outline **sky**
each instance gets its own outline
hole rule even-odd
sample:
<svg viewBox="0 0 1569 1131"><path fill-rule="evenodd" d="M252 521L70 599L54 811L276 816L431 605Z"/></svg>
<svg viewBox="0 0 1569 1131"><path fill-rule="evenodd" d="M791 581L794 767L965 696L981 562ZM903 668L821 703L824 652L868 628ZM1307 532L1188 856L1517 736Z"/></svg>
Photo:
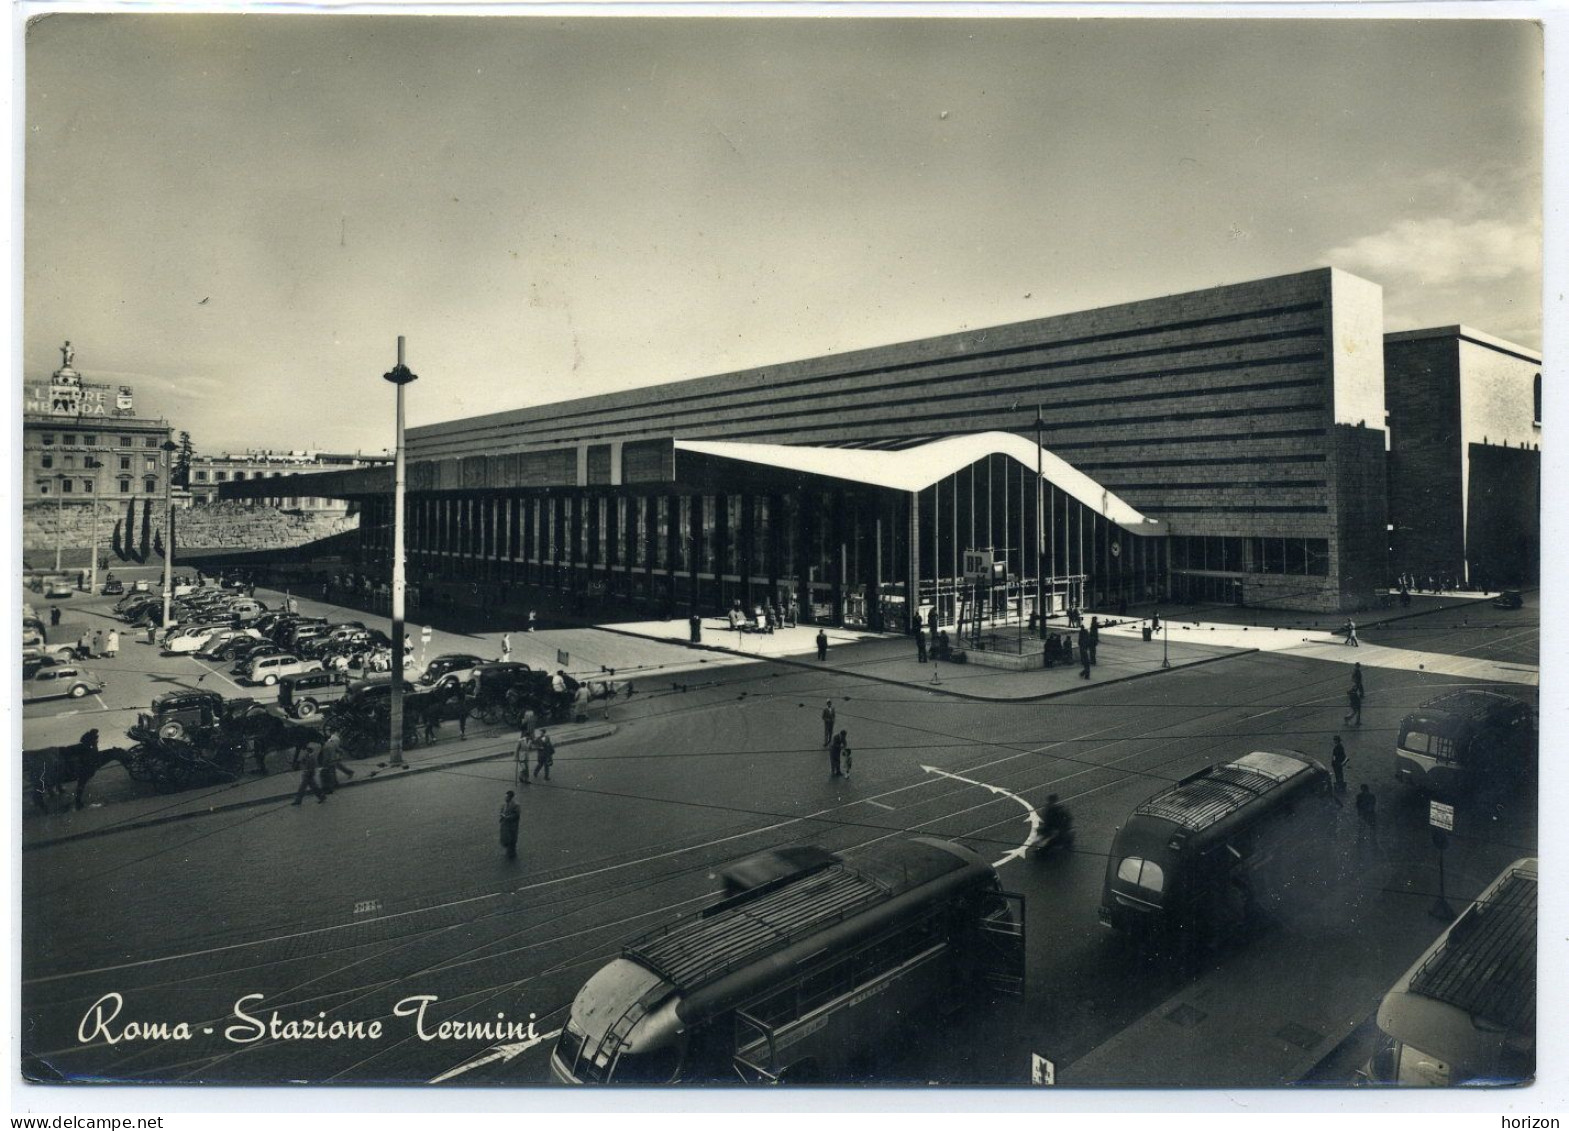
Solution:
<svg viewBox="0 0 1569 1131"><path fill-rule="evenodd" d="M141 412L166 416L206 453L257 447L379 451L393 444L393 389L381 379L406 335L410 426L1334 265L1383 285L1387 331L1463 323L1533 348L1540 346L1542 31L1527 21L561 18L61 13L33 22L26 37L23 374L45 379L70 338L86 380L133 384Z"/></svg>

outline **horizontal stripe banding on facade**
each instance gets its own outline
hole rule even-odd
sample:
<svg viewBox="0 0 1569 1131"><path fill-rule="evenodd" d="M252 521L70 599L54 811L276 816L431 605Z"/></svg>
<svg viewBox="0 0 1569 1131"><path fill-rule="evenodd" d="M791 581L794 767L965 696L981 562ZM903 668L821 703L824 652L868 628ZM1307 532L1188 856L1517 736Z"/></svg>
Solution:
<svg viewBox="0 0 1569 1131"><path fill-rule="evenodd" d="M1119 492L1151 492L1185 490L1218 491L1240 489L1272 489L1289 488L1322 489L1327 487L1327 480L1249 480L1226 479L1218 480L1186 482L1132 483L1124 481L1107 482L1108 486L1115 486Z"/></svg>
<svg viewBox="0 0 1569 1131"><path fill-rule="evenodd" d="M1140 509L1148 512L1171 513L1281 513L1328 514L1328 506L1298 505L1209 505L1199 506L1143 504Z"/></svg>
<svg viewBox="0 0 1569 1131"><path fill-rule="evenodd" d="M1160 334L1177 335L1195 329L1323 311L1323 302L1316 301L1045 342L1031 342L1002 348L934 357L767 381L767 366L735 373L668 382L627 393L602 394L617 401L550 415L549 421L516 419L518 411L548 412L550 405L409 429L410 444L417 449L440 444L466 447L492 438L492 431L511 437L533 425L549 427L619 412L634 414L645 412L653 398L660 406L708 400L722 401L759 393L771 395L787 389L798 390L780 400L796 400L806 387L835 382L864 382L867 378L947 366L961 366L999 359ZM1325 328L1319 319L1305 326L1213 341L1181 342L1084 358L1046 360L996 371L1011 372L1109 364L1121 360L1239 346L1324 334ZM929 384L944 375L931 374L904 382L877 381L876 390ZM684 411L734 410L764 402L753 400L744 404L689 405ZM784 364L774 369L850 360L831 356ZM974 332L962 332L948 337L972 340L989 332L1003 333L1013 327L1005 326ZM696 384L722 386L679 392L673 390ZM726 388L721 384L750 378L755 382Z"/></svg>
<svg viewBox="0 0 1569 1131"><path fill-rule="evenodd" d="M1082 471L1131 469L1144 470L1167 467L1185 467L1221 465L1274 464L1297 463L1324 463L1327 458L1323 452L1309 452L1272 455L1257 455L1233 457L1223 457L1110 461L1076 461L1074 466Z"/></svg>

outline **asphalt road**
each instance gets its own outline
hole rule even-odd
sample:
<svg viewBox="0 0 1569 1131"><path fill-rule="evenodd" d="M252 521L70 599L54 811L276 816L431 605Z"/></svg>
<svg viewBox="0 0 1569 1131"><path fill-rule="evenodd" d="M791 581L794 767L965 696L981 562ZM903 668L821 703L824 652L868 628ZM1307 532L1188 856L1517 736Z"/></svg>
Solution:
<svg viewBox="0 0 1569 1131"><path fill-rule="evenodd" d="M771 846L813 842L837 849L911 831L952 837L995 859L1023 842L1029 830L1018 802L922 767L970 777L1037 804L1054 791L1072 806L1080 836L1073 855L1003 865L1003 885L1026 894L1030 963L1027 1002L977 1003L955 1027L939 1032L912 1019L908 1042L884 1055L877 1082L1025 1083L1032 1047L1070 1064L1162 1001L1194 973L1145 965L1105 936L1095 917L1112 832L1139 800L1198 768L1260 748L1287 747L1327 758L1333 733L1346 734L1351 788L1366 780L1382 795L1388 851L1416 853L1425 841L1424 813L1391 782L1395 728L1407 710L1458 681L1425 673L1370 669L1363 727L1342 731L1346 668L1280 654L1256 654L1033 704L973 703L831 673L762 664L723 669L690 693L652 692L618 714L618 734L558 754L553 781L524 791L522 860L508 863L496 843L496 812L512 772L506 764L475 764L339 795L324 805L262 807L29 851L24 856L23 1047L38 1057L33 1070L72 1077L175 1081L427 1081L461 1068L455 1084L544 1084L550 1041L486 1060L491 1042L423 1040L393 1003L428 994L427 1028L446 1018L528 1020L543 1034L558 1028L576 989L628 939L710 899L724 863ZM1504 862L1535 850L1535 804L1524 798L1486 826L1461 824L1450 860L1451 893L1479 890ZM381 1039L226 1041L236 1000L250 993L255 1017L383 1020ZM124 1008L105 1028L120 1036L129 1020L191 1024L190 1039L82 1038L82 1020L106 994L121 994ZM818 711L831 696L856 754L852 778L829 778ZM1533 628L1500 643L1500 629L1454 625L1442 636L1446 650L1501 647L1533 651ZM1308 917L1236 946L1311 947L1320 924ZM1418 953L1430 938L1411 938L1394 949ZM1436 632L1412 647L1435 649Z"/></svg>

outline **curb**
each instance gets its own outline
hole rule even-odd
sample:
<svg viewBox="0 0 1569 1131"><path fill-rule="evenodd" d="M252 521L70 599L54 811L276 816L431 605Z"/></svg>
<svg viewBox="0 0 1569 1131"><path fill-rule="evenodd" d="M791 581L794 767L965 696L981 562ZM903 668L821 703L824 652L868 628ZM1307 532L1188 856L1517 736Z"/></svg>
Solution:
<svg viewBox="0 0 1569 1131"><path fill-rule="evenodd" d="M779 664L816 672L830 672L889 685L921 690L974 702L993 703L1019 703L1036 702L1081 692L1095 687L1112 685L1160 674L1188 669L1259 652L1258 648L1243 649L1197 660L1167 669L1158 668L1034 695L1006 697L983 696L949 689L939 684L914 683L855 670L821 667L809 661L777 656L762 656L739 652L718 646L666 639L614 628L596 626L599 630L637 639L738 657L756 662Z"/></svg>
<svg viewBox="0 0 1569 1131"><path fill-rule="evenodd" d="M21 845L23 851L56 846L65 843L165 825L185 820L272 804L290 799L295 791L286 792L117 824L112 826L26 842ZM426 765L410 766L400 772L391 772L361 779L358 774L348 782L340 782L338 789L342 790L386 781L401 780L418 775L512 756L509 749ZM593 734L570 736L554 741L557 748L613 735L620 729L616 723L598 724L608 729Z"/></svg>

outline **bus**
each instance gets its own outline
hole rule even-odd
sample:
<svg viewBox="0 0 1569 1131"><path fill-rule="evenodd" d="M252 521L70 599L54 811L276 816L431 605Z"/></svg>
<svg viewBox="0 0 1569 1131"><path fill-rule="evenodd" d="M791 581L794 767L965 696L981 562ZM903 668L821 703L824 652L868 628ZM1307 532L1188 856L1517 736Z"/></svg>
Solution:
<svg viewBox="0 0 1569 1131"><path fill-rule="evenodd" d="M1526 857L1508 866L1434 943L1383 998L1376 1017L1383 1041L1361 1074L1373 1083L1412 1086L1491 1085L1528 1083L1535 1074L1536 1034L1538 860Z"/></svg>
<svg viewBox="0 0 1569 1131"><path fill-rule="evenodd" d="M1490 691L1469 689L1442 694L1406 716L1400 727L1394 772L1397 780L1425 793L1446 799L1509 788L1527 779L1534 768L1536 741L1533 713L1529 705L1510 696Z"/></svg>
<svg viewBox="0 0 1569 1131"><path fill-rule="evenodd" d="M878 841L844 852L825 866L815 854L796 873L730 887L735 894L633 941L587 981L576 996L551 1058L552 1074L560 1082L645 1085L683 1082L810 1083L866 1079L874 1073L879 1050L909 1027L931 1026L988 987L1009 996L1023 997L1024 923L1022 896L1002 890L994 867L964 846L928 837ZM731 874L753 875L757 868L733 866Z"/></svg>
<svg viewBox="0 0 1569 1131"><path fill-rule="evenodd" d="M1287 891L1325 883L1338 807L1325 766L1301 752L1256 751L1227 764L1207 767L1142 802L1115 834L1105 876L1099 916L1102 925L1146 940L1179 939L1184 945L1217 943L1224 935L1277 907Z"/></svg>

